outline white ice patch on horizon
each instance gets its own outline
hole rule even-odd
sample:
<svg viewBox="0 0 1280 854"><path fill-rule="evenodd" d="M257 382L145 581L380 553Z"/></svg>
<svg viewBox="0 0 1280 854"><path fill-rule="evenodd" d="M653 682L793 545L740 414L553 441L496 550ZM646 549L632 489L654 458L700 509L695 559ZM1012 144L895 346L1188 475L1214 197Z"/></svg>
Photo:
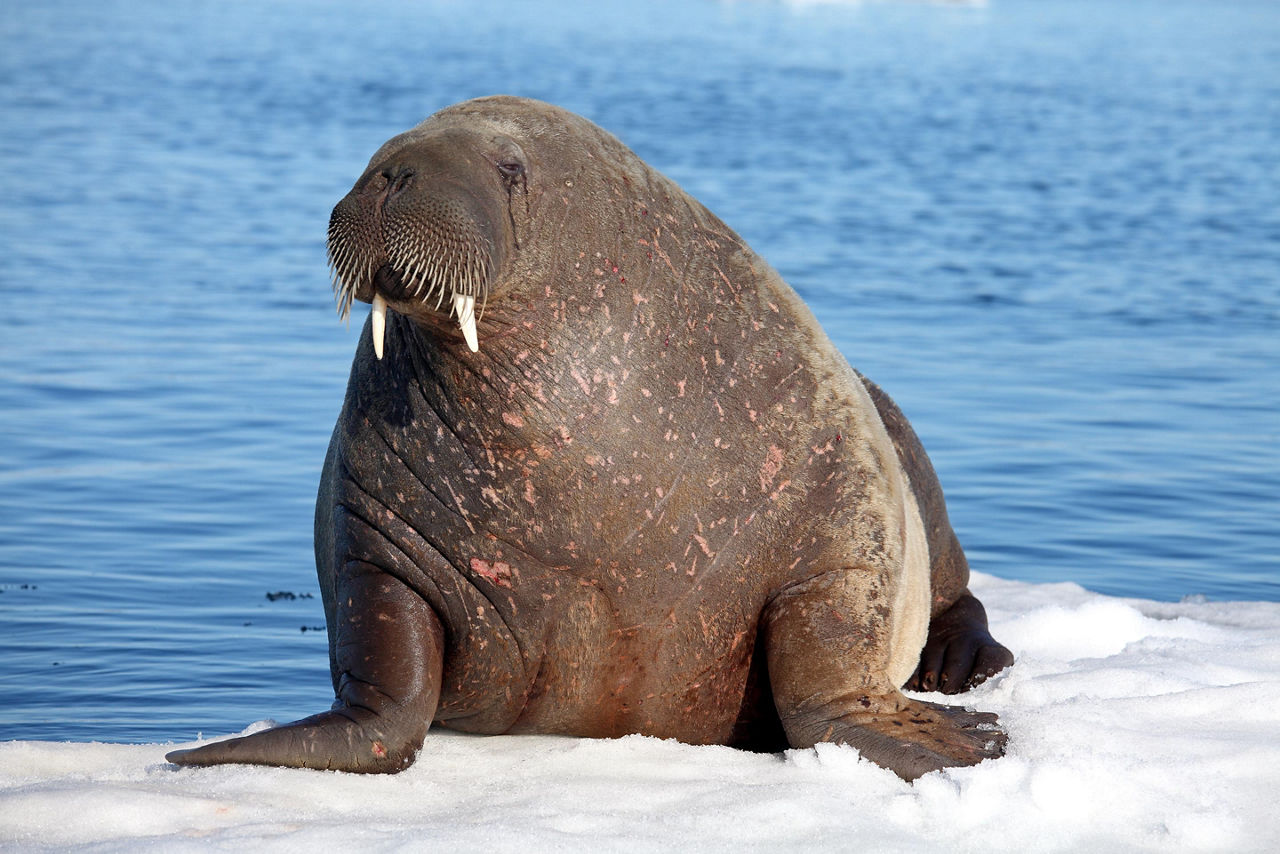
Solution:
<svg viewBox="0 0 1280 854"><path fill-rule="evenodd" d="M84 846L107 851L203 851L215 846L280 851L351 847L363 850L651 850L676 846L704 851L923 850L974 851L1280 851L1280 819L1273 805L1280 783L1280 603L1161 603L1099 596L1071 584L1033 585L976 575L974 589L988 606L993 632L1019 656L1014 668L959 699L965 705L999 713L1010 735L1008 755L1000 760L925 776L910 786L847 747L826 744L773 757L634 736L606 741L539 736L475 737L433 731L415 766L392 777L234 766L180 770L162 760L170 746L17 742L0 743L0 848L30 850Z"/></svg>
<svg viewBox="0 0 1280 854"><path fill-rule="evenodd" d="M799 9L818 8L825 6L893 5L898 4L955 7L985 8L988 4L988 0L782 0L782 4ZM732 0L732 2L742 2L742 0Z"/></svg>

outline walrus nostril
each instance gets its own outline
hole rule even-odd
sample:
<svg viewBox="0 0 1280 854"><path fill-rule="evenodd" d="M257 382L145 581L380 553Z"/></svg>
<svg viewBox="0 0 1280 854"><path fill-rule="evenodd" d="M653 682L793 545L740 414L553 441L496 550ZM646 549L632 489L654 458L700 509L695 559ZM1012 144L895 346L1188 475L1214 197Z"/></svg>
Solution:
<svg viewBox="0 0 1280 854"><path fill-rule="evenodd" d="M386 181L384 193L386 199L390 199L402 192L410 186L415 176L415 171L409 167L396 167L382 170L381 177Z"/></svg>

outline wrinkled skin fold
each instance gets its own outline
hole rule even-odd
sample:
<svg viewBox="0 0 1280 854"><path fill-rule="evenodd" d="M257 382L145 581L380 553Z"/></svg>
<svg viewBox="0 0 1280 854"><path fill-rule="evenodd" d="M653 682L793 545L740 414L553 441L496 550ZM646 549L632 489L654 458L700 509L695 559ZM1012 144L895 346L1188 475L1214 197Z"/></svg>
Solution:
<svg viewBox="0 0 1280 854"><path fill-rule="evenodd" d="M949 523L935 471L905 417L885 392L852 370L790 287L720 220L597 126L548 104L499 96L455 105L383 145L330 219L329 244L341 312L355 301L373 303L325 462L316 507L315 551L326 615L336 702L329 711L275 729L169 754L178 765L253 763L364 772L396 772L412 762L433 725L482 734L536 732L607 738L633 733L766 750L842 741L905 778L1000 756L1007 741L994 716L907 698L899 689L964 691L1011 664L1012 656L988 631L985 611L967 589L969 568Z"/></svg>

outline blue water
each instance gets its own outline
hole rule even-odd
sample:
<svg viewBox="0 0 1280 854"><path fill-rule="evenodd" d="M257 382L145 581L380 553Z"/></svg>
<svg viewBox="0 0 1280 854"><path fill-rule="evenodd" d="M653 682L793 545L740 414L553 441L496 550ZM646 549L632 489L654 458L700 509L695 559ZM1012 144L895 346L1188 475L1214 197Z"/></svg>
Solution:
<svg viewBox="0 0 1280 854"><path fill-rule="evenodd" d="M290 719L325 708L330 698L321 606L310 558L312 498L359 328L336 321L323 256L327 215L383 140L450 102L499 91L556 101L606 126L717 212L796 285L849 359L893 393L925 441L947 490L953 521L977 569L1017 580L1074 581L1101 592L1149 598L1280 599L1280 4L1239 0L994 0L988 5L645 2L498 4L487 2L6 2L0 33L0 739L163 740L234 731L263 716Z"/></svg>

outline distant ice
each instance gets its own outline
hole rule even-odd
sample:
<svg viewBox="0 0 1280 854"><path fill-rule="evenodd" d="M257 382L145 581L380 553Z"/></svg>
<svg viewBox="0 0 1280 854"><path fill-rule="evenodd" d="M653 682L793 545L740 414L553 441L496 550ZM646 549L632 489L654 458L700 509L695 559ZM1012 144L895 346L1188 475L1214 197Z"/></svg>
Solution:
<svg viewBox="0 0 1280 854"><path fill-rule="evenodd" d="M1104 597L1070 584L1034 585L977 575L974 587L990 610L994 633L1019 656L1013 669L963 698L971 706L999 713L1010 734L1008 756L981 766L930 774L910 786L844 747L826 745L773 757L634 736L611 741L526 736L485 738L433 732L415 766L395 777L379 777L252 767L177 770L162 760L170 746L24 742L0 743L0 848L19 851L84 847L97 851L315 850L618 851L676 848L699 851L1277 851L1280 843L1280 603L1165 603Z"/></svg>
<svg viewBox="0 0 1280 854"><path fill-rule="evenodd" d="M987 6L989 0L782 0L785 5L798 7L839 6L852 6L865 5L871 3L893 3L952 6L983 7ZM732 0L737 3L743 0Z"/></svg>

